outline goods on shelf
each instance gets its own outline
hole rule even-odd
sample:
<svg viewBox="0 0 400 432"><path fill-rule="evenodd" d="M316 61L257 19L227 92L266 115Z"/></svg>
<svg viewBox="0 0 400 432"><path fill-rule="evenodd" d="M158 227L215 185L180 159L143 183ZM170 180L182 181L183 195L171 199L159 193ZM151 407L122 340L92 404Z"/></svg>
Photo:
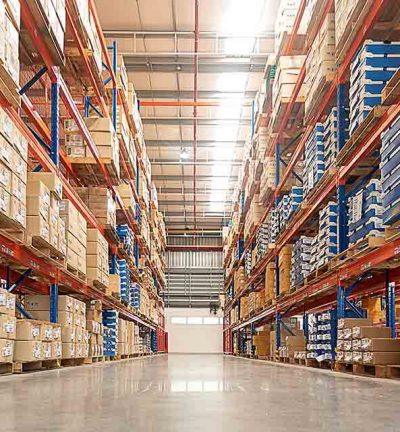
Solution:
<svg viewBox="0 0 400 432"><path fill-rule="evenodd" d="M323 137L324 127L322 123L317 123L306 144L305 149L304 159L303 181L304 195L307 196L310 192L318 183L322 177L325 171L325 154Z"/></svg>
<svg viewBox="0 0 400 432"><path fill-rule="evenodd" d="M117 87L118 90L122 90L125 94L126 99L128 99L128 77L126 69L124 62L123 55L119 54L120 55L117 55L116 73ZM105 85L108 90L112 90L113 86L112 80ZM104 75L104 79L108 79L107 71L105 71Z"/></svg>
<svg viewBox="0 0 400 432"><path fill-rule="evenodd" d="M306 340L303 331L299 330L297 332L301 334L285 336L283 343L279 349L279 353L280 357L294 358L296 352L300 351L304 351L306 347Z"/></svg>
<svg viewBox="0 0 400 432"><path fill-rule="evenodd" d="M304 332L299 329L299 321L294 317L292 318L286 318L282 320L286 326L281 325L280 331L280 335L281 347L285 346L287 336L299 336L304 337ZM277 344L276 337L277 335L276 330L270 331L270 351L271 355L275 355L277 352Z"/></svg>
<svg viewBox="0 0 400 432"><path fill-rule="evenodd" d="M348 234L349 238L349 244L353 245L359 241L371 236L384 236L384 228L382 222L382 215L383 211L382 206L382 189L380 180L376 179L372 179L367 183L362 185L362 189L351 195L348 200L349 214L349 230Z"/></svg>
<svg viewBox="0 0 400 432"><path fill-rule="evenodd" d="M56 359L61 359L62 355L61 326L58 324L42 321L27 319L19 319L16 323L16 337L14 355L14 361L19 362L25 362Z"/></svg>
<svg viewBox="0 0 400 432"><path fill-rule="evenodd" d="M1 107L0 109L0 200L1 228L9 228L13 227L25 228L26 224L26 193L27 171L28 145L26 140L15 126L11 119Z"/></svg>
<svg viewBox="0 0 400 432"><path fill-rule="evenodd" d="M92 300L87 304L86 309L86 328L88 332L89 357L99 357L103 356L103 335L102 312L102 305L101 301L96 300Z"/></svg>
<svg viewBox="0 0 400 432"><path fill-rule="evenodd" d="M381 103L381 94L386 84L395 73L400 66L400 43L394 42L389 43L369 41L365 41L358 53L353 60L351 65L350 82L350 137L373 108Z"/></svg>
<svg viewBox="0 0 400 432"><path fill-rule="evenodd" d="M6 97L14 106L19 104L19 97L18 93L19 87L19 75L20 71L19 56L19 23L20 7L19 2L10 3L3 0L0 3L0 69L1 73L0 84L0 88ZM11 4L14 6L14 15L7 12L11 9L5 6Z"/></svg>
<svg viewBox="0 0 400 432"><path fill-rule="evenodd" d="M269 356L270 354L270 331L258 331L257 334L253 335L252 345L255 347L255 355L260 357L265 356Z"/></svg>
<svg viewBox="0 0 400 432"><path fill-rule="evenodd" d="M247 215L246 222L244 229L244 238L246 239L249 235L253 229L255 225L257 225L261 218L264 212L264 208L262 204L259 199L259 195L257 193L251 201Z"/></svg>
<svg viewBox="0 0 400 432"><path fill-rule="evenodd" d="M107 227L116 228L116 204L110 190L104 187L77 187L75 189L79 196L96 218L98 222Z"/></svg>
<svg viewBox="0 0 400 432"><path fill-rule="evenodd" d="M334 313L330 311L326 311L326 312L314 314L308 314L307 322L308 328L307 351L307 358L314 359L319 362L327 360L334 360L335 338L335 327L334 323L336 318Z"/></svg>
<svg viewBox="0 0 400 432"><path fill-rule="evenodd" d="M108 286L109 276L108 251L108 243L101 233L96 228L88 228L87 233L87 240L86 259L87 271L86 273L89 280L95 283L99 283L103 286Z"/></svg>
<svg viewBox="0 0 400 432"><path fill-rule="evenodd" d="M275 274L275 267L276 267L274 262L271 262L267 264L265 272L265 300L266 302L274 300L276 296Z"/></svg>
<svg viewBox="0 0 400 432"><path fill-rule="evenodd" d="M65 0L48 1L44 0L39 0L42 7L42 13L44 13L47 22L46 23L49 29L56 41L58 45L59 50L64 51L64 34L66 27L66 7Z"/></svg>
<svg viewBox="0 0 400 432"><path fill-rule="evenodd" d="M306 95L305 102L305 117L310 116L317 106L318 100L320 100L321 94L326 84L333 80L336 68L335 59L335 23L334 14L332 13L327 15L313 42L308 57L307 55L306 66L305 91Z"/></svg>
<svg viewBox="0 0 400 432"><path fill-rule="evenodd" d="M104 356L116 356L118 353L118 332L119 330L118 325L119 321L118 316L118 312L115 310L103 310L103 326Z"/></svg>
<svg viewBox="0 0 400 432"><path fill-rule="evenodd" d="M15 306L15 296L7 291L6 289L0 288L0 363L11 363L13 360L14 349L15 345L16 329Z"/></svg>
<svg viewBox="0 0 400 432"><path fill-rule="evenodd" d="M67 249L67 267L73 271L77 271L86 276L86 258L87 236L87 223L82 215L74 206L70 200L60 200L60 216L63 220L65 224Z"/></svg>
<svg viewBox="0 0 400 432"><path fill-rule="evenodd" d="M291 283L291 287L294 287L302 285L306 276L310 273L311 269L311 253L313 237L301 236L296 242L293 247L291 262L291 272L290 277Z"/></svg>
<svg viewBox="0 0 400 432"><path fill-rule="evenodd" d="M400 154L399 150L400 146L400 117L398 117L389 128L384 131L382 135L381 160L380 166L381 172L383 213L383 223L389 225L390 225L398 221L400 217L400 186Z"/></svg>
<svg viewBox="0 0 400 432"><path fill-rule="evenodd" d="M63 295L58 296L58 322L61 326L62 356L63 359L78 358L83 358L88 356L88 336L86 328L86 307L85 303L69 296ZM27 295L24 299L24 307L35 320L48 321L50 312L50 296L42 295ZM36 348L39 349L38 345Z"/></svg>
<svg viewBox="0 0 400 432"><path fill-rule="evenodd" d="M372 319L373 324L383 323L386 319L385 314L385 307L381 297L375 298L366 298L362 300L362 309L367 310L367 316Z"/></svg>
<svg viewBox="0 0 400 432"><path fill-rule="evenodd" d="M338 141L338 112L336 107L333 107L326 119L324 123L323 137L324 149L324 154L325 170L328 171L332 167L336 167L336 159L338 152L339 148ZM344 109L345 117L342 121L343 121L343 133L345 142L348 138L349 132L349 126L348 109Z"/></svg>
<svg viewBox="0 0 400 432"><path fill-rule="evenodd" d="M275 23L275 52L280 52L283 44L287 36L291 34L292 32L296 17L301 1L299 0L284 0L280 2L280 3ZM302 40L304 40L304 35L305 29L301 28L297 31L297 35L302 35Z"/></svg>
<svg viewBox="0 0 400 432"><path fill-rule="evenodd" d="M294 245L288 244L283 247L279 253L279 270L278 268L279 274L279 293L284 294L290 290L291 261L293 246Z"/></svg>
<svg viewBox="0 0 400 432"><path fill-rule="evenodd" d="M247 250L245 253L245 273L246 277L249 277L250 274L252 269L252 254L251 250Z"/></svg>
<svg viewBox="0 0 400 432"><path fill-rule="evenodd" d="M118 186L118 191L125 207L134 217L135 213L136 204L135 200L131 186L129 184L123 183Z"/></svg>

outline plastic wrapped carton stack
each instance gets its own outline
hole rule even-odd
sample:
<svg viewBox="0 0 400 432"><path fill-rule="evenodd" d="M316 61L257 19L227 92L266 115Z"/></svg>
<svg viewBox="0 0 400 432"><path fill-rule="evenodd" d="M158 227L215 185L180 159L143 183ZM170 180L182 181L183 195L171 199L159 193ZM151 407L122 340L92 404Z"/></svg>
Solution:
<svg viewBox="0 0 400 432"><path fill-rule="evenodd" d="M400 216L400 154L399 150L400 146L400 116L391 125L382 135L381 158L381 162L380 166L381 170L381 177L383 197L383 223L389 225L390 225L399 220Z"/></svg>
<svg viewBox="0 0 400 432"><path fill-rule="evenodd" d="M300 207L301 203L303 200L303 187L301 186L292 186L289 196L289 200L288 207L289 205L288 214L288 219L290 219L296 212Z"/></svg>
<svg viewBox="0 0 400 432"><path fill-rule="evenodd" d="M351 65L350 84L350 137L373 108L381 103L381 94L386 84L398 69L400 66L400 43L385 43L366 40L356 56L353 60Z"/></svg>
<svg viewBox="0 0 400 432"><path fill-rule="evenodd" d="M117 225L117 234L121 243L122 243L125 250L130 256L134 257L135 253L135 237L133 232L126 223L121 225Z"/></svg>
<svg viewBox="0 0 400 432"><path fill-rule="evenodd" d="M307 352L307 358L314 359L318 361L333 360L333 356L332 343L333 339L332 330L333 329L332 324L333 317L332 312L328 311L323 313L311 314L308 315L308 329Z"/></svg>
<svg viewBox="0 0 400 432"><path fill-rule="evenodd" d="M120 299L124 302L130 304L130 285L131 283L130 270L126 260L122 259L118 261L118 273L120 277Z"/></svg>
<svg viewBox="0 0 400 432"><path fill-rule="evenodd" d="M118 312L115 310L103 310L103 330L104 352L104 356L114 356L118 355L118 325L119 321L118 316Z"/></svg>
<svg viewBox="0 0 400 432"><path fill-rule="evenodd" d="M43 321L25 319L17 320L16 329L16 337L14 357L14 361L19 362L27 362L45 360L62 359L62 353L61 330L61 325Z"/></svg>
<svg viewBox="0 0 400 432"><path fill-rule="evenodd" d="M96 300L92 300L87 306L86 313L86 327L88 334L89 353L88 357L99 357L103 356L103 334L102 311L102 305L101 301Z"/></svg>
<svg viewBox="0 0 400 432"><path fill-rule="evenodd" d="M293 287L302 285L306 276L310 273L311 269L311 248L313 237L301 236L294 245L292 253L291 272L290 276L291 282L291 286Z"/></svg>
<svg viewBox="0 0 400 432"><path fill-rule="evenodd" d="M291 259L292 255L293 245L289 244L284 246L281 250L279 254L279 282L280 294L284 294L290 290L291 268Z"/></svg>
<svg viewBox="0 0 400 432"><path fill-rule="evenodd" d="M74 270L86 275L87 229L87 222L83 216L74 206L70 200L60 200L60 216L63 220L65 224L67 249L67 268Z"/></svg>
<svg viewBox="0 0 400 432"><path fill-rule="evenodd" d="M325 170L328 171L328 169L336 165L336 160L338 152L338 115L337 108L333 107L330 113L324 123L323 137L325 158ZM345 112L344 125L344 137L347 141L349 134L349 124L348 111L347 108Z"/></svg>
<svg viewBox="0 0 400 432"><path fill-rule="evenodd" d="M299 0L284 0L280 2L280 3L275 24L275 51L277 54L280 50L286 33L287 34L291 34L293 29L294 24L301 1ZM304 34L304 29L300 29L298 34Z"/></svg>
<svg viewBox="0 0 400 432"><path fill-rule="evenodd" d="M81 301L66 295L60 295L58 298L58 322L61 326L62 356L63 359L78 358L84 358L88 356L88 333L86 329L86 305ZM50 310L50 297L43 295L29 295L25 297L24 304L26 309L34 319L42 321L48 321Z"/></svg>
<svg viewBox="0 0 400 432"><path fill-rule="evenodd" d="M318 183L322 177L325 171L325 157L323 136L324 128L323 124L317 123L307 142L305 147L303 179L304 179L303 185L304 191L304 195L307 196L310 192Z"/></svg>
<svg viewBox="0 0 400 432"><path fill-rule="evenodd" d="M349 238L349 245L353 245L369 236L373 236L375 237L384 235L384 227L382 221L383 208L382 205L382 188L380 180L372 179L367 184L363 185L362 189L351 195L348 200L349 216L349 230L348 234Z"/></svg>
<svg viewBox="0 0 400 432"><path fill-rule="evenodd" d="M15 305L15 296L3 288L0 288L0 363L11 363L13 360L15 344L16 330Z"/></svg>
<svg viewBox="0 0 400 432"><path fill-rule="evenodd" d="M10 220L10 224L23 228L26 228L26 193L27 171L28 145L27 141L21 134L12 121L2 108L0 108L0 212L4 219Z"/></svg>

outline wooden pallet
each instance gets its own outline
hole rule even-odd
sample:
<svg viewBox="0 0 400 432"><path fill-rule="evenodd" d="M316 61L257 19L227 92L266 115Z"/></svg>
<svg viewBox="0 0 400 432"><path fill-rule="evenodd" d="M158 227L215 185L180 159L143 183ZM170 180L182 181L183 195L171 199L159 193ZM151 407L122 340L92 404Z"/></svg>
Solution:
<svg viewBox="0 0 400 432"><path fill-rule="evenodd" d="M304 34L296 34L294 36L292 49L290 55L299 55L304 54L305 50L306 35ZM279 54L277 55L279 56L281 52L282 54L284 48L287 44L289 40L292 35L286 31L281 34L282 35L280 43L279 48L274 51Z"/></svg>
<svg viewBox="0 0 400 432"><path fill-rule="evenodd" d="M48 359L50 360L45 360L29 362L13 362L13 373L20 374L26 372L39 371L41 370L56 369L61 367L61 360L57 359Z"/></svg>
<svg viewBox="0 0 400 432"><path fill-rule="evenodd" d="M93 287L98 289L103 292L105 292L108 286L102 282L98 280L87 279L87 284Z"/></svg>
<svg viewBox="0 0 400 432"><path fill-rule="evenodd" d="M81 158L70 158L70 162L78 178L83 181L86 186L106 186L107 184L106 179L99 165L94 157L85 157ZM119 171L113 159L109 158L100 158L100 162L105 168L108 173L112 183L115 186L119 184Z"/></svg>
<svg viewBox="0 0 400 432"><path fill-rule="evenodd" d="M66 266L67 271L76 277L85 282L86 282L87 279L85 274L79 270L67 263Z"/></svg>
<svg viewBox="0 0 400 432"><path fill-rule="evenodd" d="M104 358L103 356L99 356L97 357L88 357L84 359L84 364L91 364L95 363L104 362Z"/></svg>
<svg viewBox="0 0 400 432"><path fill-rule="evenodd" d="M51 260L53 265L55 264L61 267L65 267L66 262L66 258L64 254L63 254L53 246L49 244L46 240L38 236L32 236L26 235L25 245L37 255L47 260Z"/></svg>
<svg viewBox="0 0 400 432"><path fill-rule="evenodd" d="M326 360L319 362L315 359L309 358L305 360L305 366L310 367L322 369L331 370L334 366L331 361L327 360Z"/></svg>
<svg viewBox="0 0 400 432"><path fill-rule="evenodd" d="M86 358L72 358L68 359L61 359L61 365L65 367L80 366L85 364L85 362Z"/></svg>
<svg viewBox="0 0 400 432"><path fill-rule="evenodd" d="M306 366L306 359L294 358L294 364L300 365L302 366Z"/></svg>
<svg viewBox="0 0 400 432"><path fill-rule="evenodd" d="M386 373L385 371L386 378L393 379L400 379L400 365L387 365L386 368Z"/></svg>
<svg viewBox="0 0 400 432"><path fill-rule="evenodd" d="M19 108L21 101L21 97L19 93L19 86L14 81L8 71L4 62L0 58L0 89L3 95L9 104L15 108Z"/></svg>
<svg viewBox="0 0 400 432"><path fill-rule="evenodd" d="M293 108L291 112L291 116L288 118L286 130L292 129L293 125L297 123L301 119L303 118L304 110L304 106L305 96L297 96L296 102L294 103ZM290 98L283 98L277 103L278 107L276 111L272 114L271 119L272 131L277 132L279 128L284 114L287 106L290 102Z"/></svg>
<svg viewBox="0 0 400 432"><path fill-rule="evenodd" d="M19 223L5 215L0 212L0 234L1 234L13 241L20 244L24 244L26 239L26 231Z"/></svg>
<svg viewBox="0 0 400 432"><path fill-rule="evenodd" d="M398 221L397 221L391 225L385 228L385 238L387 242L396 240L397 239L400 237L400 220ZM399 213L400 211L400 205L399 207Z"/></svg>
<svg viewBox="0 0 400 432"><path fill-rule="evenodd" d="M12 374L14 370L14 366L13 363L0 363L0 375L3 375Z"/></svg>
<svg viewBox="0 0 400 432"><path fill-rule="evenodd" d="M386 376L386 366L378 365L372 365L358 364L354 363L353 366L353 374L364 376L372 376L378 378L385 378Z"/></svg>
<svg viewBox="0 0 400 432"><path fill-rule="evenodd" d="M312 272L307 275L304 280L305 281L305 285L317 280L326 275L327 272L330 271L330 262L328 262L323 265L318 267Z"/></svg>
<svg viewBox="0 0 400 432"><path fill-rule="evenodd" d="M388 106L392 105L397 102L400 98L400 69L398 69L391 79L388 82L382 92L382 105Z"/></svg>
<svg viewBox="0 0 400 432"><path fill-rule="evenodd" d="M334 369L339 372L346 373L353 373L353 363L339 362L337 362L339 361L335 362L335 366Z"/></svg>

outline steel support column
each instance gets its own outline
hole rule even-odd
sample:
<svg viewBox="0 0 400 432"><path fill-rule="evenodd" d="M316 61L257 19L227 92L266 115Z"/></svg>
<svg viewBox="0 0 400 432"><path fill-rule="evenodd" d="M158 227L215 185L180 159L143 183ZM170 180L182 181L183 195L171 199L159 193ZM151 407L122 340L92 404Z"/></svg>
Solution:
<svg viewBox="0 0 400 432"><path fill-rule="evenodd" d="M282 313L278 312L276 314L276 348L275 357L279 357L279 349L281 345L281 314Z"/></svg>
<svg viewBox="0 0 400 432"><path fill-rule="evenodd" d="M391 327L391 337L394 338L396 337L396 331L395 308L395 283L390 281L390 274L389 270L386 270L385 284L386 310L386 326Z"/></svg>
<svg viewBox="0 0 400 432"><path fill-rule="evenodd" d="M112 95L112 119L115 131L116 129L117 131L117 88L115 83L113 84ZM111 50L112 48L112 65L113 71L115 78L117 75L117 42L113 40Z"/></svg>
<svg viewBox="0 0 400 432"><path fill-rule="evenodd" d="M60 92L60 88L58 80L58 74L53 81L51 85L51 146L50 155L52 160L57 167L59 166L59 114Z"/></svg>
<svg viewBox="0 0 400 432"><path fill-rule="evenodd" d="M58 321L58 284L51 284L50 287L50 322L55 323L59 322Z"/></svg>

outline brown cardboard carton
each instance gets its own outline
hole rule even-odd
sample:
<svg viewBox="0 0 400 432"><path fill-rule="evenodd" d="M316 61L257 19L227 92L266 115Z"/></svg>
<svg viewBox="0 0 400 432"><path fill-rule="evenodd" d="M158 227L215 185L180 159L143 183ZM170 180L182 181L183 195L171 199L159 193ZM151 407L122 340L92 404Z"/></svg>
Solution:
<svg viewBox="0 0 400 432"><path fill-rule="evenodd" d="M42 311L50 311L50 296L46 295L26 295L25 298L25 306L26 310L31 311L35 310ZM69 296L63 295L58 295L58 311L73 311L74 305L74 298Z"/></svg>
<svg viewBox="0 0 400 432"><path fill-rule="evenodd" d="M0 314L3 314L11 316L15 316L15 295L11 293L4 289L0 288Z"/></svg>
<svg viewBox="0 0 400 432"><path fill-rule="evenodd" d="M62 342L58 341L54 341L51 343L52 349L52 358L57 359L61 359L62 357Z"/></svg>
<svg viewBox="0 0 400 432"><path fill-rule="evenodd" d="M26 362L42 360L43 358L42 342L38 341L15 341L14 357L14 361L22 362Z"/></svg>
<svg viewBox="0 0 400 432"><path fill-rule="evenodd" d="M76 330L75 326L62 326L61 329L61 339L63 343L75 343L76 341Z"/></svg>
<svg viewBox="0 0 400 432"><path fill-rule="evenodd" d="M64 359L75 358L75 351L76 353L75 346L77 344L73 343L64 343L63 341L62 346L62 358Z"/></svg>
<svg viewBox="0 0 400 432"><path fill-rule="evenodd" d="M400 339L382 338L362 338L361 341L361 350L365 351L384 352L395 352L400 351Z"/></svg>
<svg viewBox="0 0 400 432"><path fill-rule="evenodd" d="M50 342L60 340L61 336L61 325L58 323L44 322L43 325L43 337L42 341L48 341Z"/></svg>
<svg viewBox="0 0 400 432"><path fill-rule="evenodd" d="M11 198L10 192L6 191L3 187L0 187L0 213L8 217L10 216Z"/></svg>
<svg viewBox="0 0 400 432"><path fill-rule="evenodd" d="M48 243L50 239L49 226L48 222L41 216L27 216L27 231L30 236L35 237L39 237Z"/></svg>
<svg viewBox="0 0 400 432"><path fill-rule="evenodd" d="M353 328L352 335L353 339L374 338L390 338L391 336L391 331L390 327L381 327L367 326L363 327L357 326Z"/></svg>
<svg viewBox="0 0 400 432"><path fill-rule="evenodd" d="M16 318L8 315L2 314L0 314L0 339L6 339L15 340L16 336Z"/></svg>
<svg viewBox="0 0 400 432"><path fill-rule="evenodd" d="M42 342L42 347L43 359L45 360L52 359L52 343L50 342Z"/></svg>
<svg viewBox="0 0 400 432"><path fill-rule="evenodd" d="M59 177L55 173L49 172L28 172L28 182L42 182L48 189L51 192L59 199L62 200L62 183Z"/></svg>
<svg viewBox="0 0 400 432"><path fill-rule="evenodd" d="M1 339L0 340L0 363L11 363L13 360L14 346L15 342L13 340Z"/></svg>
<svg viewBox="0 0 400 432"><path fill-rule="evenodd" d="M338 320L338 329L351 328L358 326L372 326L372 320L369 318L342 318Z"/></svg>
<svg viewBox="0 0 400 432"><path fill-rule="evenodd" d="M400 364L400 352L363 352L363 364L382 365L393 365Z"/></svg>
<svg viewBox="0 0 400 432"><path fill-rule="evenodd" d="M41 341L43 336L43 322L29 319L18 319L16 325L16 340L35 341Z"/></svg>

